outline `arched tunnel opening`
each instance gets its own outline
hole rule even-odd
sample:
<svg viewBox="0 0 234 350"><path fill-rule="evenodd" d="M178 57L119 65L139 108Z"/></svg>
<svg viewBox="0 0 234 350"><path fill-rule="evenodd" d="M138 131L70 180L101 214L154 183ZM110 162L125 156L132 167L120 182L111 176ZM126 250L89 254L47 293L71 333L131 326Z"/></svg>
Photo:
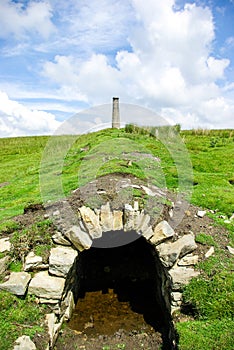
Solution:
<svg viewBox="0 0 234 350"><path fill-rule="evenodd" d="M160 260L154 248L144 237L141 237L135 232L112 231L112 232L103 233L102 237L93 241L93 246L88 250L81 252L77 261L76 273L77 279L76 288L73 292L75 296L76 307L72 317L69 323L69 327L78 331L84 331L92 335L99 334L112 334L120 329L128 331L134 330L139 326L150 327L152 331L160 333L162 341L162 348L166 350L172 349L176 349L175 340L175 333L170 311L170 282L167 273ZM111 245L107 241L112 242L112 248L103 248ZM120 246L118 242L123 242L125 239L125 244Z"/></svg>

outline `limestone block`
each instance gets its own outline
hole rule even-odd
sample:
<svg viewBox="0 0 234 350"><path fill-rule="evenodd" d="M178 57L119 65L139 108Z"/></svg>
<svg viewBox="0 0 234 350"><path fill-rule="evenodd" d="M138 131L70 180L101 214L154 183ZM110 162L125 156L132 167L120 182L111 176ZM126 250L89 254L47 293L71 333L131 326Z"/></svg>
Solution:
<svg viewBox="0 0 234 350"><path fill-rule="evenodd" d="M20 337L15 341L15 345L13 349L14 350L36 350L36 346L35 345L31 340L29 336L24 335Z"/></svg>
<svg viewBox="0 0 234 350"><path fill-rule="evenodd" d="M142 233L142 237L143 235L148 241L154 234L153 230L151 226L150 226Z"/></svg>
<svg viewBox="0 0 234 350"><path fill-rule="evenodd" d="M24 271L28 271L33 270L41 266L42 264L42 257L38 256L35 255L34 252L31 252L26 256L24 266Z"/></svg>
<svg viewBox="0 0 234 350"><path fill-rule="evenodd" d="M29 273L25 272L12 272L9 279L5 282L2 284L0 284L0 289L4 290L16 295L21 296L25 295L27 288L28 285L31 279L31 275Z"/></svg>
<svg viewBox="0 0 234 350"><path fill-rule="evenodd" d="M94 211L87 207L83 206L79 209L79 210L85 226L88 231L90 235L93 239L98 238L100 238L102 235L102 231L101 227L99 223L99 218L94 212Z"/></svg>
<svg viewBox="0 0 234 350"><path fill-rule="evenodd" d="M213 255L215 251L213 246L206 252L205 257L208 258Z"/></svg>
<svg viewBox="0 0 234 350"><path fill-rule="evenodd" d="M196 277L200 274L199 271L195 271L193 268L181 267L175 267L171 269L170 268L169 273L172 279L172 288L174 291L179 290L181 290L183 287L184 286L188 284L192 278Z"/></svg>
<svg viewBox="0 0 234 350"><path fill-rule="evenodd" d="M171 267L176 262L179 257L182 257L187 254L190 253L197 248L197 246L194 239L194 235L192 234L187 234L182 237L176 241L174 242L161 243L160 245L156 246L156 250L158 251L160 259L165 267Z"/></svg>
<svg viewBox="0 0 234 350"><path fill-rule="evenodd" d="M136 231L142 233L148 229L150 221L150 216L148 214L144 214L142 211L140 215L139 216L139 220L137 224L137 222L135 223Z"/></svg>
<svg viewBox="0 0 234 350"><path fill-rule="evenodd" d="M64 318L62 317L60 321L56 323L57 319L57 318L54 313L52 313L46 315L46 319L48 328L48 331L50 339L50 348L53 348L54 345L58 336L60 330L62 326Z"/></svg>
<svg viewBox="0 0 234 350"><path fill-rule="evenodd" d="M187 255L185 256L181 259L178 261L178 266L187 266L196 265L198 262L199 256L197 255Z"/></svg>
<svg viewBox="0 0 234 350"><path fill-rule="evenodd" d="M172 228L168 223L167 221L163 220L155 226L154 230L154 234L152 238L151 237L150 242L156 245L166 240L167 239L171 238L175 235L175 231Z"/></svg>
<svg viewBox="0 0 234 350"><path fill-rule="evenodd" d="M7 252L5 251L9 251L11 250L11 246L10 239L7 237L5 238L0 239L0 253Z"/></svg>
<svg viewBox="0 0 234 350"><path fill-rule="evenodd" d="M68 294L65 299L63 303L63 304L66 308L66 310L64 314L64 318L65 320L69 320L71 318L73 310L75 309L75 305L74 298L72 291L69 291Z"/></svg>
<svg viewBox="0 0 234 350"><path fill-rule="evenodd" d="M77 251L70 247L59 246L51 249L49 260L49 273L55 275L59 277L66 277L70 270L73 265L78 253Z"/></svg>
<svg viewBox="0 0 234 350"><path fill-rule="evenodd" d="M32 279L29 285L28 292L29 294L34 295L35 295L40 298L53 299L57 299L57 300L61 299L65 284L65 279L60 277L58 277L50 276L47 271L42 271L35 274L35 275Z"/></svg>
<svg viewBox="0 0 234 350"><path fill-rule="evenodd" d="M0 259L0 275L4 273L7 269L8 265L10 261L10 257L8 256L6 256Z"/></svg>
<svg viewBox="0 0 234 350"><path fill-rule="evenodd" d="M140 213L138 212L139 211L135 212L131 205L125 205L124 214L124 230L125 232L129 231L134 230L135 226L135 222Z"/></svg>
<svg viewBox="0 0 234 350"><path fill-rule="evenodd" d="M234 255L234 248L230 246L227 246L227 248L230 254Z"/></svg>
<svg viewBox="0 0 234 350"><path fill-rule="evenodd" d="M70 241L79 251L83 251L84 249L88 249L90 248L92 244L92 240L89 235L86 231L82 230L80 226L76 225L77 226L72 226L69 230L64 233L64 234Z"/></svg>
<svg viewBox="0 0 234 350"><path fill-rule="evenodd" d="M65 246L71 246L71 243L61 234L63 233L58 232L52 236L52 241L53 239L54 243L59 244Z"/></svg>
<svg viewBox="0 0 234 350"><path fill-rule="evenodd" d="M198 210L197 212L197 216L201 218L202 218L206 215L206 211L204 210Z"/></svg>
<svg viewBox="0 0 234 350"><path fill-rule="evenodd" d="M103 232L107 232L113 230L113 214L110 208L110 206L109 202L104 205L101 206L100 215L100 223Z"/></svg>
<svg viewBox="0 0 234 350"><path fill-rule="evenodd" d="M118 210L114 210L113 213L113 229L114 231L118 231L123 229L123 212Z"/></svg>

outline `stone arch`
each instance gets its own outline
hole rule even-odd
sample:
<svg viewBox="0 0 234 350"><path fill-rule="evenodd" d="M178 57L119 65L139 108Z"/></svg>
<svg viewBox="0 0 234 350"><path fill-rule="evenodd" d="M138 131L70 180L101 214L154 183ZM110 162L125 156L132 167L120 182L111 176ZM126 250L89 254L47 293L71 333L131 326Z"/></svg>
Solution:
<svg viewBox="0 0 234 350"><path fill-rule="evenodd" d="M48 316L48 323L51 335L51 346L53 346L59 330L64 320L70 319L77 298L76 291L79 287L80 280L77 265L82 252L88 250L92 247L93 243L109 234L119 232L126 236L132 232L138 237L143 237L144 241L149 245L158 263L159 286L160 292L168 314L180 307L182 295L181 290L188 281L199 273L191 267L197 262L197 255L190 255L197 248L193 233L186 233L180 238L166 220L156 220L139 208L137 201L133 205L125 204L124 209L112 210L109 202L99 208L93 209L82 205L78 210L76 222L70 223L63 214L63 207L59 208L56 212L51 212L59 231L53 236L53 240L57 247L51 249L49 260L49 265L47 270L36 273L29 284L28 293L37 295L39 302L50 304L54 312ZM173 345L175 341L175 336L173 332L173 324L168 331L167 337L171 345L167 349L173 349ZM120 242L124 244L129 242Z"/></svg>

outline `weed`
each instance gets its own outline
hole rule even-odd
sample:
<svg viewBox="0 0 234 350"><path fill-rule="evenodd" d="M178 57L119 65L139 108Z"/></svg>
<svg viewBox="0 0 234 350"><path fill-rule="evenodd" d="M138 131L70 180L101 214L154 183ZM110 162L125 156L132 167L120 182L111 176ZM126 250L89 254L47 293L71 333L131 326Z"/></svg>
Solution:
<svg viewBox="0 0 234 350"><path fill-rule="evenodd" d="M25 299L20 299L15 296L11 294L6 292L0 291L0 324L1 346L1 350L7 350L12 348L12 345L17 338L22 335L27 335L33 338L36 333L46 334L46 330L41 326L43 318L43 307L36 304L33 297L28 297Z"/></svg>
<svg viewBox="0 0 234 350"><path fill-rule="evenodd" d="M226 318L233 318L234 296L233 292L234 288L234 284L233 273L225 271L216 274L210 279L197 278L192 280L189 285L185 287L185 289L183 293L184 301L192 305L193 309L197 310L197 317L201 319L208 319L212 320Z"/></svg>
<svg viewBox="0 0 234 350"><path fill-rule="evenodd" d="M216 244L213 237L204 233L201 233L197 235L195 240L197 241L195 242L205 245L212 246L216 246Z"/></svg>

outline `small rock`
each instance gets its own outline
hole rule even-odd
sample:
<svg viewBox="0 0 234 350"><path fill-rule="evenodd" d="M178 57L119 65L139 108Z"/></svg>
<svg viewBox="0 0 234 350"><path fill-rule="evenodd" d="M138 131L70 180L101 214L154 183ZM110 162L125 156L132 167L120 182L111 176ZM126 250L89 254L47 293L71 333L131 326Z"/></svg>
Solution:
<svg viewBox="0 0 234 350"><path fill-rule="evenodd" d="M7 237L5 238L0 239L0 253L7 252L5 251L9 251L11 250L11 246L10 239Z"/></svg>
<svg viewBox="0 0 234 350"><path fill-rule="evenodd" d="M172 289L175 291L182 290L184 286L188 284L192 278L196 277L200 274L199 271L195 271L193 268L181 267L174 267L168 271L171 276L172 280Z"/></svg>
<svg viewBox="0 0 234 350"><path fill-rule="evenodd" d="M234 255L234 248L230 246L227 246L227 248L230 253Z"/></svg>
<svg viewBox="0 0 234 350"><path fill-rule="evenodd" d="M92 244L92 240L89 235L85 230L81 228L81 225L73 225L69 230L65 232L65 235L79 251L83 251L84 249L88 249L90 248Z"/></svg>
<svg viewBox="0 0 234 350"><path fill-rule="evenodd" d="M57 210L53 212L53 216L59 216L60 215L60 211L58 210Z"/></svg>
<svg viewBox="0 0 234 350"><path fill-rule="evenodd" d="M36 350L36 346L35 345L31 340L29 336L24 335L20 337L15 341L15 345L16 344L13 349L14 350Z"/></svg>
<svg viewBox="0 0 234 350"><path fill-rule="evenodd" d="M167 239L172 237L175 235L175 231L172 228L168 223L167 221L163 220L159 224L158 223L154 229L154 234L152 238L150 239L151 243L155 244L155 245L160 243Z"/></svg>
<svg viewBox="0 0 234 350"><path fill-rule="evenodd" d="M32 270L36 268L42 264L42 258L41 256L37 256L33 253L35 252L30 252L27 256L25 260L24 269L24 271L28 271Z"/></svg>
<svg viewBox="0 0 234 350"><path fill-rule="evenodd" d="M101 206L100 215L100 222L102 229L103 232L107 232L113 230L113 216L112 211L111 211L109 202L104 205Z"/></svg>
<svg viewBox="0 0 234 350"><path fill-rule="evenodd" d="M66 277L74 263L75 260L78 254L78 252L72 248L69 247L59 246L55 248L52 248L50 252L49 263L49 273L56 276L61 277Z"/></svg>
<svg viewBox="0 0 234 350"><path fill-rule="evenodd" d="M83 220L84 224L90 235L93 239L98 238L100 238L102 235L102 229L99 223L99 217L95 214L93 210L88 207L82 206L83 207L79 208L79 211Z"/></svg>
<svg viewBox="0 0 234 350"><path fill-rule="evenodd" d="M71 246L71 243L61 234L63 233L58 232L56 233L52 236L52 238L54 242L54 243L59 244L65 246Z"/></svg>
<svg viewBox="0 0 234 350"><path fill-rule="evenodd" d="M192 256L186 255L188 256L185 256L181 259L178 261L178 266L187 266L196 265L198 262L199 256L197 255L190 255Z"/></svg>
<svg viewBox="0 0 234 350"><path fill-rule="evenodd" d="M6 256L0 259L0 275L4 273L7 269L9 261L10 261L10 257L8 256Z"/></svg>
<svg viewBox="0 0 234 350"><path fill-rule="evenodd" d="M31 275L29 273L23 272L12 272L8 280L0 285L0 289L4 290L16 295L20 296L24 296L26 292L27 287L31 279Z"/></svg>
<svg viewBox="0 0 234 350"><path fill-rule="evenodd" d="M176 241L171 243L172 242L166 243L168 242L159 244L161 245L156 246L156 250L158 251L160 259L165 267L171 267L175 263L178 258L181 258L189 253L193 252L197 247L197 246L194 239L194 235L192 234L187 234L182 237Z"/></svg>
<svg viewBox="0 0 234 350"><path fill-rule="evenodd" d="M215 251L213 245L207 252L205 255L206 258L208 258L213 255Z"/></svg>
<svg viewBox="0 0 234 350"><path fill-rule="evenodd" d="M114 210L113 213L113 229L114 231L118 231L123 229L123 212L118 210Z"/></svg>
<svg viewBox="0 0 234 350"><path fill-rule="evenodd" d="M50 276L47 271L42 271L35 274L35 275L32 279L29 285L28 292L29 294L34 295L40 298L53 299L57 299L57 300L61 299L65 284L65 278Z"/></svg>
<svg viewBox="0 0 234 350"><path fill-rule="evenodd" d="M206 215L206 211L204 210L198 210L197 212L197 216L200 218L202 218Z"/></svg>

